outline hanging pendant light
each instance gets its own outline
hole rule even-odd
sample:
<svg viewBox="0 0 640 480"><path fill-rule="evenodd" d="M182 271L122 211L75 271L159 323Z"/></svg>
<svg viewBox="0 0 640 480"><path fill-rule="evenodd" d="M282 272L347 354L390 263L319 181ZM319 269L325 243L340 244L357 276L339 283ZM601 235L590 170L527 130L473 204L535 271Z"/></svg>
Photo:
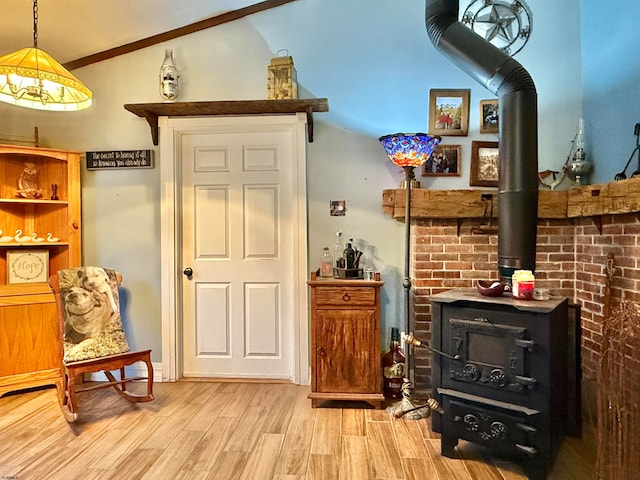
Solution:
<svg viewBox="0 0 640 480"><path fill-rule="evenodd" d="M74 111L88 108L92 103L92 92L78 79L49 55L37 47L37 29L38 11L37 0L33 1L33 14L34 46L30 48L24 48L15 52L0 57L0 101L28 108L55 111Z"/></svg>

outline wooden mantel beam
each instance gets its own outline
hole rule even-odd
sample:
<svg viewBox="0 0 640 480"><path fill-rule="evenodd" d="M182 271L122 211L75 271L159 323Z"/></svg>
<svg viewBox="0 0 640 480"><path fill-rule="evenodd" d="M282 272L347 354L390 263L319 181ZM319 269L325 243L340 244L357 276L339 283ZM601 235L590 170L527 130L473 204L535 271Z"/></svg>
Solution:
<svg viewBox="0 0 640 480"><path fill-rule="evenodd" d="M538 218L560 219L640 212L640 177L633 177L629 179L603 184L588 185L563 191L540 190L538 198ZM497 190L443 190L413 189L411 197L411 216L416 219L441 218L458 219L485 218L490 210L490 202L493 202L492 218L498 218L499 204ZM382 207L383 212L397 219L405 219L405 190L401 189L383 190Z"/></svg>

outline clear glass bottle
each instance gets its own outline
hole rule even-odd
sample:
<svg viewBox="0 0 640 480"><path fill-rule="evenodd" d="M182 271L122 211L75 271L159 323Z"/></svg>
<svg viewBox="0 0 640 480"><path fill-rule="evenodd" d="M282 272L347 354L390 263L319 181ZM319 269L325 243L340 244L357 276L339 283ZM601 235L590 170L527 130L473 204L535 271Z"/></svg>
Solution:
<svg viewBox="0 0 640 480"><path fill-rule="evenodd" d="M383 393L385 398L398 399L402 397L402 386L404 378L406 358L404 353L400 344L400 337L398 328L394 327L391 330L391 338L389 350L382 358L383 378Z"/></svg>
<svg viewBox="0 0 640 480"><path fill-rule="evenodd" d="M329 250L329 247L323 247L322 255L320 261L320 266L319 270L320 272L320 276L324 278L329 278L333 277L333 258Z"/></svg>
<svg viewBox="0 0 640 480"><path fill-rule="evenodd" d="M173 101L178 97L179 91L179 82L178 84L179 76L178 71L173 60L172 49L165 49L165 56L160 71L160 84L159 84L161 96L167 101Z"/></svg>

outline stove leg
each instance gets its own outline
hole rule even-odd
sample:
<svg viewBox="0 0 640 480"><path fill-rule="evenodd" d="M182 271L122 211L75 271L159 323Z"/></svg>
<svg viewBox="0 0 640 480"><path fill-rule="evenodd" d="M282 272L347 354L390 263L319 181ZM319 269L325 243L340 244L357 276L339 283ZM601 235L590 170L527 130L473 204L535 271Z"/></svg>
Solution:
<svg viewBox="0 0 640 480"><path fill-rule="evenodd" d="M454 436L442 435L441 440L441 455L451 458L456 458L455 452L455 448L458 443L458 438Z"/></svg>
<svg viewBox="0 0 640 480"><path fill-rule="evenodd" d="M547 476L546 475L546 470L543 465L536 463L529 463L522 466L529 480L546 480Z"/></svg>

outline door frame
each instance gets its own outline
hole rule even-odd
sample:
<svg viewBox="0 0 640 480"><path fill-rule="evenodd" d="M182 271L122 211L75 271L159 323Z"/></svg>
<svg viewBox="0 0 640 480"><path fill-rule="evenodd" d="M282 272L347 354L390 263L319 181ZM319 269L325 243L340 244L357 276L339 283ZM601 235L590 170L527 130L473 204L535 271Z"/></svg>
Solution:
<svg viewBox="0 0 640 480"><path fill-rule="evenodd" d="M161 233L161 311L162 333L162 382L174 382L182 377L182 336L181 241L181 198L180 194L181 178L181 137L186 134L203 133L213 133L217 130L224 132L226 127L250 126L260 131L293 130L295 144L293 149L297 159L294 180L294 196L297 200L294 210L294 223L293 256L295 317L293 323L293 360L293 383L304 385L310 384L309 337L307 272L308 268L306 153L306 129L307 119L305 113L281 115L230 116L220 117L159 117L161 205L160 211Z"/></svg>

